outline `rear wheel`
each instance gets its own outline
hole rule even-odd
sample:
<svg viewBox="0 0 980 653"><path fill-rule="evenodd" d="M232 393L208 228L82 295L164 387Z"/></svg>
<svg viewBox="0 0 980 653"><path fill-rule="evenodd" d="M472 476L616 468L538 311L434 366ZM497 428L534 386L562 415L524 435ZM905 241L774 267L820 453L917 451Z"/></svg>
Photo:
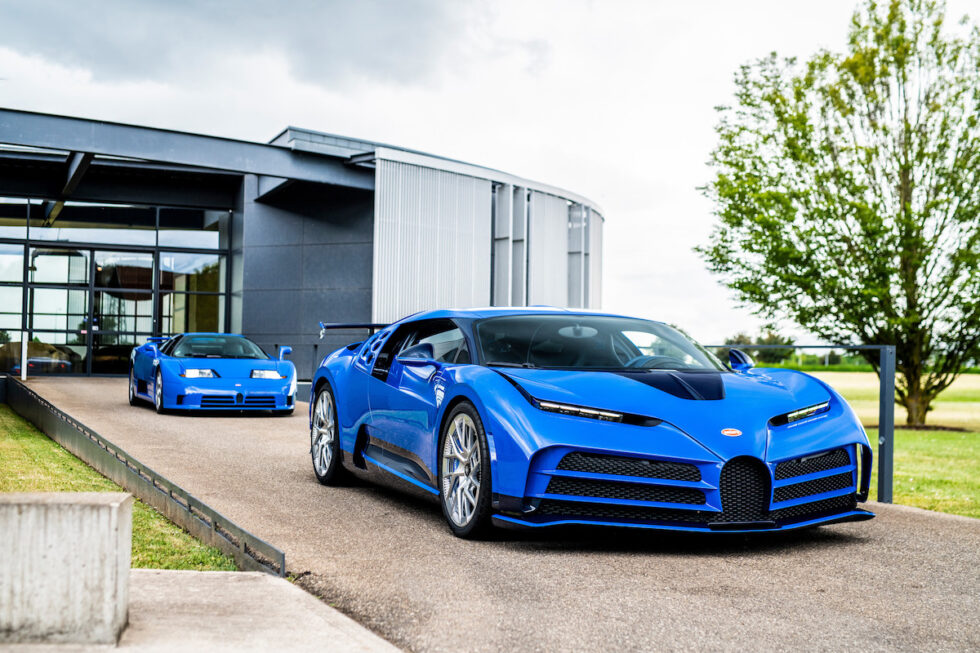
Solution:
<svg viewBox="0 0 980 653"><path fill-rule="evenodd" d="M336 485L343 480L344 472L340 459L339 438L339 428L335 403L333 394L329 384L325 383L318 391L313 408L311 424L311 454L315 476L322 485Z"/></svg>
<svg viewBox="0 0 980 653"><path fill-rule="evenodd" d="M490 520L490 509L491 481L488 446L482 422L474 406L467 401L455 407L445 424L440 442L441 455L439 465L441 506L451 530L458 537L469 539L477 538L487 531Z"/></svg>

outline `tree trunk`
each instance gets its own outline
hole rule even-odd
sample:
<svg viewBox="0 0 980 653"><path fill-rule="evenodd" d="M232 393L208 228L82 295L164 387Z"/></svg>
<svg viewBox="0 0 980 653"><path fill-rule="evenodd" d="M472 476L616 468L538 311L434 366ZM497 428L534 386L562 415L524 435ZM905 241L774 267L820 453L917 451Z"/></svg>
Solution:
<svg viewBox="0 0 980 653"><path fill-rule="evenodd" d="M904 406L907 411L907 415L906 424L912 426L924 425L926 420L927 413L930 408L932 398L923 393L920 388L910 388L909 392L904 402Z"/></svg>

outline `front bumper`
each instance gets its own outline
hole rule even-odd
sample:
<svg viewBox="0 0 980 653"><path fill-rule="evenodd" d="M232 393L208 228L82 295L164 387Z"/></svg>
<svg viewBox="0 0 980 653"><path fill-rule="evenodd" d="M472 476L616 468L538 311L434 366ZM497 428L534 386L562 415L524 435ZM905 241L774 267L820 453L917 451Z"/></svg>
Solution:
<svg viewBox="0 0 980 653"><path fill-rule="evenodd" d="M788 530L821 524L870 519L874 514L857 508L857 503L866 499L870 475L871 451L864 445L853 444L768 463L750 456L741 456L725 462L693 461L580 450L561 446L539 451L531 463L524 497L495 496L495 521L502 526L533 528L577 524L710 532L750 532Z"/></svg>
<svg viewBox="0 0 980 653"><path fill-rule="evenodd" d="M241 386L228 388L226 382L223 388L217 380L209 380L205 383L199 382L165 393L164 402L165 408L178 410L237 411L286 411L294 408L295 398L290 392L290 384L268 380L242 383Z"/></svg>

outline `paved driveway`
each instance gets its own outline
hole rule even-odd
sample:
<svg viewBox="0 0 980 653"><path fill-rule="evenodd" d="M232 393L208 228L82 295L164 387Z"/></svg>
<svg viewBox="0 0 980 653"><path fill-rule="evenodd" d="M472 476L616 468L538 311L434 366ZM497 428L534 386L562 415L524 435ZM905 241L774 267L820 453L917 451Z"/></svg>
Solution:
<svg viewBox="0 0 980 653"><path fill-rule="evenodd" d="M40 394L254 533L286 550L289 572L302 576L301 584L400 646L414 650L560 651L805 649L810 650L980 650L980 521L895 506L873 505L878 519L773 536L684 536L608 529L501 535L492 542L466 542L450 536L437 506L366 485L326 489L315 482L309 458L305 414L287 418L158 416L150 409L127 406L125 379L42 379L29 382Z"/></svg>

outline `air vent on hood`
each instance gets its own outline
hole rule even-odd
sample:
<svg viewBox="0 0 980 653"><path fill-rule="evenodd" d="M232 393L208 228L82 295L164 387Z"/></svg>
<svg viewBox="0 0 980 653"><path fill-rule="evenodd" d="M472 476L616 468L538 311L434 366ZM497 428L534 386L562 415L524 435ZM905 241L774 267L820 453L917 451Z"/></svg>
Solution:
<svg viewBox="0 0 980 653"><path fill-rule="evenodd" d="M721 372L708 371L660 370L645 370L641 371L616 371L621 376L635 380L682 399L697 400L719 400L725 398L725 388Z"/></svg>

